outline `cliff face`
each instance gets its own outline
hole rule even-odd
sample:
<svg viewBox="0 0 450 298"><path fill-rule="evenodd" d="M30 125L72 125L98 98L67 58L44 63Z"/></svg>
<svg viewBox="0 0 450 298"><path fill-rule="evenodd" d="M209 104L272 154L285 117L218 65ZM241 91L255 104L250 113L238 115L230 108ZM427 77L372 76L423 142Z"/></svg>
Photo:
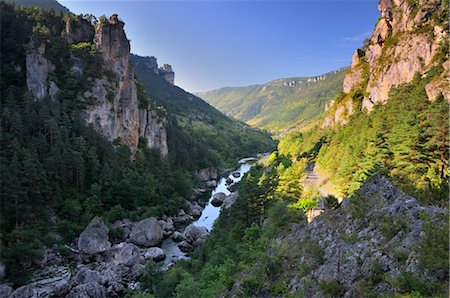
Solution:
<svg viewBox="0 0 450 298"><path fill-rule="evenodd" d="M88 21L78 16L69 18L66 25L66 39L69 43L92 42L97 46L102 59L102 75L94 80L92 88L84 93L84 98L94 98L97 104L89 106L82 112L84 119L110 140L120 139L124 144L128 145L133 152L137 149L140 137L147 138L147 143L149 148L159 149L162 157L168 154L166 130L166 118L150 108L139 108L139 104L133 68L129 60L130 52L130 45L124 30L124 23L118 19L116 15L112 15L109 20L101 20L95 27ZM32 92L36 99L41 99L48 95L54 98L58 90L54 82L48 82L48 76L56 69L44 55L45 49L42 45L38 47L30 42L27 58L27 81L28 89ZM80 58L72 56L73 70L83 76L83 67L79 60Z"/></svg>
<svg viewBox="0 0 450 298"><path fill-rule="evenodd" d="M434 100L441 92L446 99L450 101L450 96L448 76L449 69L448 56L446 58L447 62L438 61L437 56L444 48L448 47L447 41L449 36L448 23L448 13L445 1L437 0L417 0L413 1L399 0L380 0L378 7L381 15L368 44L366 44L365 49L357 49L353 55L351 67L344 80L343 89L346 94L359 89L363 94L362 107L370 112L375 104L384 102L388 99L391 88L401 84L410 82L417 71L424 76L434 66L443 66L444 72L433 80L425 87L429 100ZM324 126L334 123L335 115L330 115L325 122ZM338 123L343 123L340 117Z"/></svg>

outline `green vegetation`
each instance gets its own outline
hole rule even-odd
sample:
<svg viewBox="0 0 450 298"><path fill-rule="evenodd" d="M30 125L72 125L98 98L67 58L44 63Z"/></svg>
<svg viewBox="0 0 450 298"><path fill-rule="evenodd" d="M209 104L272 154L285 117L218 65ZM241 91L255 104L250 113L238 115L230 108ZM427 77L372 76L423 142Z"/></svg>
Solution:
<svg viewBox="0 0 450 298"><path fill-rule="evenodd" d="M302 212L290 207L291 200L287 196L283 199L276 190L278 178L286 170L279 167L281 161L277 160L278 167L274 167L269 173L259 166L255 166L243 179L239 185L239 198L229 209L223 210L214 227L203 246L195 251L190 261L180 261L161 277L156 268L150 268L145 275L144 280L160 278L157 282L150 282L146 289L156 297L213 297L221 293L225 290L232 289L235 282L239 280L241 285L236 290L236 295L240 297L258 296L260 288L267 288L271 295L287 295L287 286L281 277L281 265L285 251L284 245L276 243L275 238L288 233L292 223L306 222ZM316 243L311 243L306 250L320 263L324 250Z"/></svg>
<svg viewBox="0 0 450 298"><path fill-rule="evenodd" d="M325 79L314 82L308 82L308 78L288 78L273 81L263 85L255 85L243 87L229 87L202 93L198 95L224 113L237 119L244 121L249 124L256 127L266 129L276 134L281 134L298 129L302 129L310 125L316 121L325 110L326 103L342 90L342 85L345 74L345 70L341 70L336 73L329 73ZM291 87L294 82L295 86Z"/></svg>
<svg viewBox="0 0 450 298"><path fill-rule="evenodd" d="M442 70L430 70L428 77L424 78L416 76L412 82L398 87L391 92L388 102L384 105L379 105L368 115L363 111L358 111L350 116L350 122L346 125L324 130L316 129L302 133L295 133L286 137L279 145L279 154L289 156L295 159L306 157L315 159L320 168L321 173L337 185L342 196L346 196L358 189L365 179L377 171L392 178L392 181L410 194L426 203L432 203L447 206L447 199L448 189L447 180L449 175L448 164L448 129L447 121L448 113L448 105L442 96L433 102L428 100L424 88L425 84L433 77L440 74Z"/></svg>
<svg viewBox="0 0 450 298"><path fill-rule="evenodd" d="M94 216L102 216L108 223L126 217L132 220L173 214L183 207L186 199L191 197L195 179L192 172L201 168L235 163L237 159L262 151L272 150L274 144L269 135L228 119L197 98L199 110L204 108L205 122L199 121L205 128L178 127L175 114L169 115L168 138L169 156L162 160L158 151L147 149L145 138L140 140L137 152L132 156L130 149L118 139L111 143L84 121L81 111L97 103L83 95L92 85L95 78L108 77L108 70L104 69L96 45L89 43L69 44L63 36L66 15L36 8L22 8L1 2L1 26L2 30L1 57L1 133L0 137L1 205L1 258L6 264L8 278L17 285L25 283L32 272L32 264L40 258L44 245L57 245L61 247L76 237ZM27 45L31 37L37 47L43 43L46 51L42 54L56 67L49 77L59 88L58 99L44 98L37 102L27 90L25 73ZM169 84L155 89L149 98L142 84L137 83L137 90L141 107L152 107L157 113L166 114L165 109L157 105L154 101L170 100L170 114L185 100L187 93ZM83 69L83 76L73 69L74 63L70 56L75 56ZM114 242L114 230L111 236Z"/></svg>

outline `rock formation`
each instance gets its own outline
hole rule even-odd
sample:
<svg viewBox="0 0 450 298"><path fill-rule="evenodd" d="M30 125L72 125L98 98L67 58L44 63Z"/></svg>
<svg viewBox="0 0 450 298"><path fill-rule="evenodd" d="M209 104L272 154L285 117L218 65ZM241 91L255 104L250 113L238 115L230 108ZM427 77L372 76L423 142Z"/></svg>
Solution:
<svg viewBox="0 0 450 298"><path fill-rule="evenodd" d="M109 20L102 19L94 26L87 20L80 16L69 17L66 24L66 39L68 43L78 43L82 42L93 43L98 47L100 55L103 61L102 65L101 76L93 80L92 88L82 95L86 98L95 98L96 104L87 107L82 113L87 123L93 124L94 128L112 141L117 139L129 146L133 153L137 150L140 137L147 139L147 147L159 150L162 156L166 156L168 152L166 127L167 121L164 114L160 113L149 107L139 109L139 104L133 68L129 60L130 52L130 44L124 30L124 24L115 13ZM45 57L45 44L36 45L32 40L29 44L26 60L27 86L37 100L41 100L48 95L55 100L59 90L54 82L49 81L49 75L55 70L55 66ZM79 58L72 55L71 58L74 62L73 71L82 76L84 70Z"/></svg>
<svg viewBox="0 0 450 298"><path fill-rule="evenodd" d="M434 66L444 66L444 71L440 76L436 77L425 87L429 100L435 100L436 96L441 94L450 101L449 81L448 77L449 71L448 62L437 61L436 56L449 45L445 44L449 37L448 21L446 15L447 8L444 1L434 0L405 1L401 0L380 0L378 7L381 16L367 45L365 50L357 49L352 57L351 69L347 73L343 85L344 92L348 93L359 90L363 93L362 108L370 112L375 104L384 102L388 99L391 88L410 81L417 72L424 75ZM337 123L344 123L342 115L332 114L339 111L333 109L322 126L328 126ZM353 111L348 111L347 116Z"/></svg>
<svg viewBox="0 0 450 298"><path fill-rule="evenodd" d="M136 66L141 64L147 69L151 72L155 74L160 76L168 82L174 85L174 82L175 74L173 70L171 65L165 63L162 67L158 67L157 59L153 56L148 57L150 56L143 57L136 55L132 54L135 65Z"/></svg>
<svg viewBox="0 0 450 298"><path fill-rule="evenodd" d="M163 66L159 68L159 74L167 81L173 85L174 83L174 79L175 75L170 64L164 64Z"/></svg>

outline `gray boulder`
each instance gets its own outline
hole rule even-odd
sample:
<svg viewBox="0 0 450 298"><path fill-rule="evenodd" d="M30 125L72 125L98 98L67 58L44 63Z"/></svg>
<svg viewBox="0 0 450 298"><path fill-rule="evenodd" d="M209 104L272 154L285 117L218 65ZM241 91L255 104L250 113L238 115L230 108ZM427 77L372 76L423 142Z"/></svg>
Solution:
<svg viewBox="0 0 450 298"><path fill-rule="evenodd" d="M211 203L214 207L218 207L222 205L226 197L225 193L221 192L214 194L213 199L212 198Z"/></svg>
<svg viewBox="0 0 450 298"><path fill-rule="evenodd" d="M187 241L183 241L178 244L179 249L183 252L187 252L192 251L194 247L189 243Z"/></svg>
<svg viewBox="0 0 450 298"><path fill-rule="evenodd" d="M114 247L119 249L118 250L118 251L115 255L115 259L118 264L122 264L128 267L131 267L140 262L141 258L140 257L140 252L138 247L131 243L121 243Z"/></svg>
<svg viewBox="0 0 450 298"><path fill-rule="evenodd" d="M141 221L133 224L130 232L129 239L133 244L149 247L158 245L162 241L163 237L163 230L160 225L156 218L148 218Z"/></svg>
<svg viewBox="0 0 450 298"><path fill-rule="evenodd" d="M161 248L157 247L154 247L147 249L144 254L144 258L147 259L151 258L152 260L156 262L164 260L166 256L165 255L164 251Z"/></svg>
<svg viewBox="0 0 450 298"><path fill-rule="evenodd" d="M96 282L88 282L90 283L81 284L71 289L70 293L65 297L68 298L92 298L90 297L100 298L107 297L107 291L105 287Z"/></svg>
<svg viewBox="0 0 450 298"><path fill-rule="evenodd" d="M233 183L234 182L233 179L232 179L228 177L226 180L226 184L229 185Z"/></svg>
<svg viewBox="0 0 450 298"><path fill-rule="evenodd" d="M206 238L206 237L209 233L206 227L201 226L197 226L190 224L185 230L183 235L185 238L191 245L196 243L198 241L197 240Z"/></svg>
<svg viewBox="0 0 450 298"><path fill-rule="evenodd" d="M233 177L238 178L241 176L240 172L233 172L232 175Z"/></svg>
<svg viewBox="0 0 450 298"><path fill-rule="evenodd" d="M172 240L176 242L180 242L184 240L185 240L185 238L183 234L177 231L175 231L172 236Z"/></svg>
<svg viewBox="0 0 450 298"><path fill-rule="evenodd" d="M91 222L85 229L81 234L78 240L78 249L83 253L90 254L94 254L106 251L111 248L111 244L108 240L108 235L109 231L108 227L104 224L100 218L95 217Z"/></svg>

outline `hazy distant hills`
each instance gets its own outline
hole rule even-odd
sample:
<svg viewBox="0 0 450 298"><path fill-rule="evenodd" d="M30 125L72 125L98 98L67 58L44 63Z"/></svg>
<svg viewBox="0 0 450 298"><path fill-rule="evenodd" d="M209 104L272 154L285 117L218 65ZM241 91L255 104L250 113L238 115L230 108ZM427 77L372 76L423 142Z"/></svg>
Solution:
<svg viewBox="0 0 450 298"><path fill-rule="evenodd" d="M315 77L302 77L278 79L261 85L254 85L242 87L227 87L215 90L200 93L196 94L227 115L246 122L251 125L261 128L267 129L276 134L282 134L295 128L303 128L317 120L325 110L326 103L332 99L338 92L342 91L342 85L345 73L345 68Z"/></svg>

